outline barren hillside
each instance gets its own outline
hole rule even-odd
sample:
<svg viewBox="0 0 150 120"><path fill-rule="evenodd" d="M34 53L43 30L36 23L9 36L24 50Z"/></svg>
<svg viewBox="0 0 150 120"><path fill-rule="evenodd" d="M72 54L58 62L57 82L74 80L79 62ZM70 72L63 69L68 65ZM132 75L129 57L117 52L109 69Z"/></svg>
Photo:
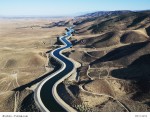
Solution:
<svg viewBox="0 0 150 120"><path fill-rule="evenodd" d="M129 11L131 12L117 14L103 15L99 15L94 17L90 17L90 15L96 15L94 14L88 14L79 19L81 21L76 21L75 24L76 24L75 29L76 31L73 37L75 39L78 41L71 50L74 50L67 55L76 60L82 65L78 71L79 77L79 82L75 85L79 89L70 89L73 93L76 91L76 100L72 103L75 108L80 111L131 111L133 112L150 111L150 88L149 90L150 82L150 75L149 71L150 67L149 65L150 57L150 11L133 12ZM89 17L86 16L89 15Z"/></svg>

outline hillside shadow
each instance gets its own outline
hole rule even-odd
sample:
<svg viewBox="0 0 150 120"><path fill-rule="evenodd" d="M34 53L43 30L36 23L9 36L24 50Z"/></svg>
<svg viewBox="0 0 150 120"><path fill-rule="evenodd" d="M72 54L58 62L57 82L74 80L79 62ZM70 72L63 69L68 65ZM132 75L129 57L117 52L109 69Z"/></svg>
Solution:
<svg viewBox="0 0 150 120"><path fill-rule="evenodd" d="M113 19L110 19L106 20L97 24L92 26L89 28L88 29L88 30L92 30L92 33L96 33L100 32L103 28L111 24Z"/></svg>
<svg viewBox="0 0 150 120"><path fill-rule="evenodd" d="M132 32L128 32L122 35L120 39L120 42L123 43L134 43L147 41L148 38L144 35L142 35L136 32L130 31Z"/></svg>
<svg viewBox="0 0 150 120"><path fill-rule="evenodd" d="M76 30L77 32L81 30L86 28L87 26L80 28L75 28L75 32Z"/></svg>
<svg viewBox="0 0 150 120"><path fill-rule="evenodd" d="M127 28L132 27L138 24L148 17L150 16L146 14L147 15L143 15L136 17L138 18L135 18L131 24L127 26Z"/></svg>
<svg viewBox="0 0 150 120"><path fill-rule="evenodd" d="M114 32L111 32L107 33L103 36L105 37L100 40L94 43L96 44L100 42L104 42L108 40L114 36L116 34Z"/></svg>
<svg viewBox="0 0 150 120"><path fill-rule="evenodd" d="M132 54L140 49L144 48L144 47L150 43L149 41L144 42L136 43L132 44L117 48L114 50L110 52L103 57L101 57L101 58L94 61L90 63L90 65L97 64L97 63L111 61L119 59Z"/></svg>
<svg viewBox="0 0 150 120"><path fill-rule="evenodd" d="M32 111L36 112L40 112L40 110L39 110L34 106L36 106L34 100L34 96L33 92L31 93L26 97L25 98L22 102L21 104L20 111L21 112L34 112Z"/></svg>
<svg viewBox="0 0 150 120"><path fill-rule="evenodd" d="M81 25L87 22L90 22L95 20L97 18L90 18L83 20L79 20L79 22L75 22L74 25Z"/></svg>
<svg viewBox="0 0 150 120"><path fill-rule="evenodd" d="M146 33L147 31L148 36L150 36L150 26L146 28Z"/></svg>
<svg viewBox="0 0 150 120"><path fill-rule="evenodd" d="M133 62L129 65L128 64L127 68L118 69L111 71L111 75L116 78L127 80L133 81L142 92L142 93L146 93L150 92L150 86L149 88L150 84L150 54L146 54L148 55L144 55L139 58Z"/></svg>
<svg viewBox="0 0 150 120"><path fill-rule="evenodd" d="M110 33L106 33L106 34L95 37L91 37L83 39L82 38L79 42L79 44L84 45L85 45L86 48L93 48L93 46L91 45L99 43L107 42L107 40L108 40L114 36L115 34L115 32L108 32Z"/></svg>

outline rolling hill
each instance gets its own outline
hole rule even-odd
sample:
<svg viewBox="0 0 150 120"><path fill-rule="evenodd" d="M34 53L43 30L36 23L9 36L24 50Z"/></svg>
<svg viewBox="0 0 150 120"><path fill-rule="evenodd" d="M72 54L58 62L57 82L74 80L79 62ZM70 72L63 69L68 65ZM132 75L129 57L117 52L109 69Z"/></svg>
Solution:
<svg viewBox="0 0 150 120"><path fill-rule="evenodd" d="M115 101L120 101L124 107L131 111L150 111L150 91L149 87L150 83L150 75L149 71L150 67L149 63L150 59L150 11L115 11L111 12L97 12L84 15L78 17L75 21L75 28L76 32L73 37L79 41L74 47L74 52L69 53L69 57L70 57L81 63L81 71L78 73L81 74L79 86L83 85L83 89L88 93L88 95L80 91L78 94L82 104L92 109L92 111L113 111L114 109L117 111L122 111L118 105L111 100L105 99L110 97ZM88 70L82 71L85 67L89 68ZM83 79L87 74L89 78ZM97 98L96 95L98 94L102 96ZM95 100L95 104L90 103ZM102 102L96 102L100 100ZM85 97L86 99L82 99Z"/></svg>

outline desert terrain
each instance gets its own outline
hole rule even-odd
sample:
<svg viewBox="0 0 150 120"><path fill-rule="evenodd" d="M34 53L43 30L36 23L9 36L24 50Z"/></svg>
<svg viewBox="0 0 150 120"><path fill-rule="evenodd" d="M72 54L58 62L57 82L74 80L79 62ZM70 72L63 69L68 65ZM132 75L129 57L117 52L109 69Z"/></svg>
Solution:
<svg viewBox="0 0 150 120"><path fill-rule="evenodd" d="M33 97L33 91L32 87L35 88L34 85L36 86L38 82L43 79L37 79L44 75L48 72L52 70L52 68L49 64L49 59L47 55L46 56L46 52L53 49L53 46L56 41L58 36L64 33L65 27L61 26L57 27L49 28L44 27L54 22L57 22L64 19L62 18L55 18L51 19L45 18L21 18L17 19L11 18L13 19L8 19L4 18L6 19L0 19L0 99L1 97L0 102L1 103L0 107L0 111L10 112L13 111L36 111L32 105L34 104Z"/></svg>
<svg viewBox="0 0 150 120"><path fill-rule="evenodd" d="M73 93L69 95L70 97L65 97L63 99L79 111L88 111L111 112L146 112L150 111L150 88L149 90L150 82L150 71L149 73L150 65L150 12L146 11L138 12L126 11L124 12L113 12L108 15L102 15L94 16L98 13L89 14L79 17L75 21L75 29L76 31L71 41L77 40L72 49L72 51L67 53L66 55L80 63L82 66L78 70L78 82L71 82L66 80L61 86L65 88L64 93ZM67 101L72 101L71 103Z"/></svg>
<svg viewBox="0 0 150 120"><path fill-rule="evenodd" d="M150 11L141 11L137 12L129 11L111 11L109 12L98 12L76 17L75 19L64 20L36 19L10 20L0 19L0 64L1 68L0 79L0 94L1 100L0 111L21 111L25 112L30 111L35 112L40 111L36 106L33 99L34 92L33 91L41 80L47 75L46 73L51 72L57 65L54 60L49 59L46 53L54 49L61 43L57 42L57 37L63 34L66 27L72 25L73 21L75 32L70 40L74 46L69 50L64 52L63 54L68 57L76 64L76 72L71 76L63 81L57 88L59 96L68 104L79 112L149 112L150 110L150 54ZM57 21L57 24L53 23Z"/></svg>

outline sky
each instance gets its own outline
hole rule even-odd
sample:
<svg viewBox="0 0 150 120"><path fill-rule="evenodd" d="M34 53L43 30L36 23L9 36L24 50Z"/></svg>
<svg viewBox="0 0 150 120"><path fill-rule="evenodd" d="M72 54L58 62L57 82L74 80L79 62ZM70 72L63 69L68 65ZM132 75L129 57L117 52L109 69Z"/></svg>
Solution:
<svg viewBox="0 0 150 120"><path fill-rule="evenodd" d="M0 16L71 16L78 15L90 12L101 11L105 11L124 10L146 10L150 9L150 0L0 0Z"/></svg>

